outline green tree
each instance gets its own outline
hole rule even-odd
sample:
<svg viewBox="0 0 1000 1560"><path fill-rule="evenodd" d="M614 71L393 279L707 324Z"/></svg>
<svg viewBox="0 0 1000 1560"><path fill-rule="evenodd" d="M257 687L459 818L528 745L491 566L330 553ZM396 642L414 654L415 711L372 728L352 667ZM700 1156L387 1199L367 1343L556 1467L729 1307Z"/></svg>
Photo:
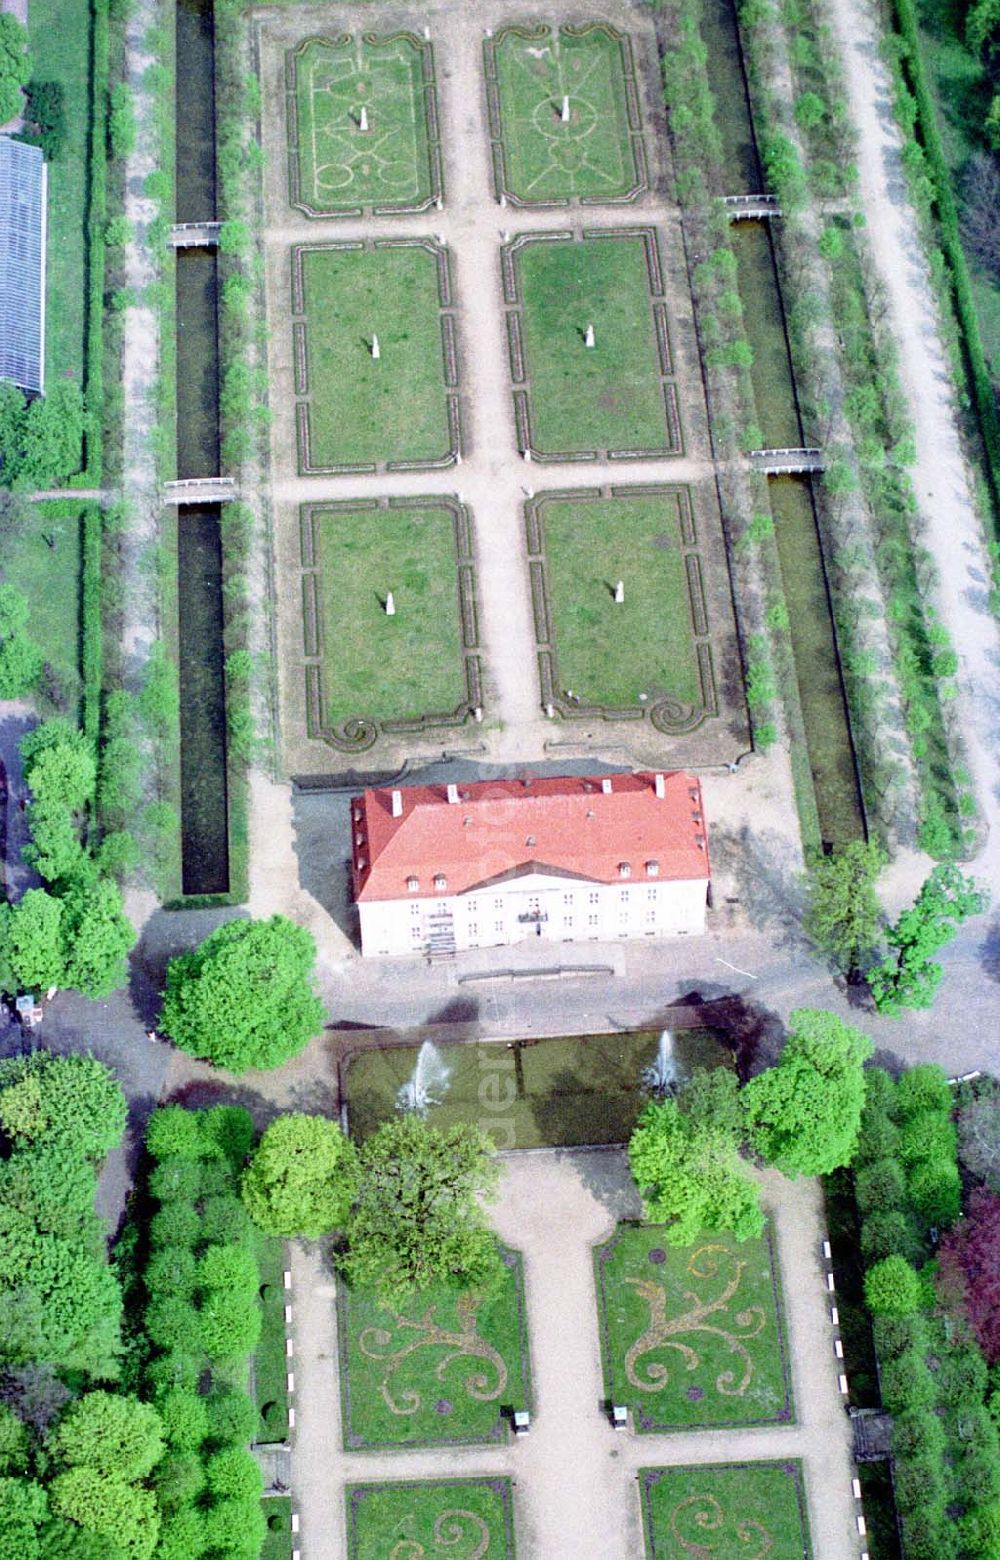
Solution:
<svg viewBox="0 0 1000 1560"><path fill-rule="evenodd" d="M15 452L0 451L3 457L3 471L16 481L23 481L35 488L57 485L80 469L85 415L82 395L79 386L66 379L52 383L45 396L33 400L24 411L19 448Z"/></svg>
<svg viewBox="0 0 1000 1560"><path fill-rule="evenodd" d="M809 899L805 922L807 933L819 949L831 958L850 976L861 969L878 946L880 934L880 908L875 890L876 879L886 863L887 857L878 842L857 840L828 856L817 858L809 874Z"/></svg>
<svg viewBox="0 0 1000 1560"><path fill-rule="evenodd" d="M75 1522L92 1533L112 1539L129 1560L149 1560L155 1550L159 1531L159 1515L155 1493L113 1474L107 1474L90 1467L74 1467L55 1476L50 1485L50 1500L55 1513Z"/></svg>
<svg viewBox="0 0 1000 1560"><path fill-rule="evenodd" d="M349 1281L364 1286L375 1286L382 1301L396 1303L414 1291L442 1282L460 1289L489 1282L498 1271L498 1249L479 1202L495 1193L499 1172L492 1144L484 1132L465 1124L436 1129L411 1112L387 1121L365 1141L359 1152L358 1194L346 1223L347 1251L340 1260Z"/></svg>
<svg viewBox="0 0 1000 1560"><path fill-rule="evenodd" d="M790 1033L777 1064L749 1081L741 1095L751 1143L764 1158L788 1176L825 1174L850 1162L856 1149L865 1094L864 1063L873 1051L872 1042L859 1031L843 1023L835 1014L803 1007L790 1013Z"/></svg>
<svg viewBox="0 0 1000 1560"><path fill-rule="evenodd" d="M935 868L925 882L912 908L903 912L887 935L891 952L868 972L868 981L878 1012L897 1017L904 1009L922 1009L931 1007L943 972L933 955L956 936L958 924L988 908L988 894L961 873L953 863L942 863Z"/></svg>
<svg viewBox="0 0 1000 1560"><path fill-rule="evenodd" d="M23 1474L28 1467L30 1442L27 1428L9 1406L0 1402L0 1474Z"/></svg>
<svg viewBox="0 0 1000 1560"><path fill-rule="evenodd" d="M22 90L29 80L31 69L27 29L11 12L2 12L0 16L0 125L18 116L22 107Z"/></svg>
<svg viewBox="0 0 1000 1560"><path fill-rule="evenodd" d="M648 1102L629 1143L628 1153L631 1172L644 1198L647 1218L670 1225L665 1238L673 1245L689 1245L702 1230L725 1229L741 1240L761 1235L764 1225L759 1189L738 1154L732 1128L683 1111L674 1098Z"/></svg>
<svg viewBox="0 0 1000 1560"><path fill-rule="evenodd" d="M55 717L40 724L25 735L20 744L27 782L37 800L73 811L82 809L94 794L96 769L92 746L82 732L62 717Z"/></svg>
<svg viewBox="0 0 1000 1560"><path fill-rule="evenodd" d="M892 1316L905 1317L914 1315L920 1307L920 1280L917 1273L904 1257L897 1254L886 1257L867 1271L864 1281L865 1304L874 1316Z"/></svg>
<svg viewBox="0 0 1000 1560"><path fill-rule="evenodd" d="M44 1560L39 1540L38 1529L48 1515L48 1498L43 1487L36 1482L4 1476L0 1481L0 1560Z"/></svg>
<svg viewBox="0 0 1000 1560"><path fill-rule="evenodd" d="M50 1446L57 1459L69 1467L83 1466L133 1482L146 1478L164 1454L163 1426L156 1408L133 1397L97 1390L85 1394L71 1406L50 1438Z"/></svg>
<svg viewBox="0 0 1000 1560"><path fill-rule="evenodd" d="M9 582L0 583L0 698L9 699L18 698L30 690L38 681L44 662L43 653L25 632L30 612L30 604L27 598Z"/></svg>
<svg viewBox="0 0 1000 1560"><path fill-rule="evenodd" d="M40 990L64 984L63 907L61 901L42 889L29 889L17 903L0 905L0 985L4 991Z"/></svg>
<svg viewBox="0 0 1000 1560"><path fill-rule="evenodd" d="M300 1235L314 1240L344 1225L356 1188L356 1153L335 1122L321 1116L290 1114L277 1118L266 1130L242 1178L242 1194L245 1205L258 1227L271 1234L289 1237Z"/></svg>
<svg viewBox="0 0 1000 1560"><path fill-rule="evenodd" d="M128 1111L121 1086L107 1067L94 1057L82 1055L58 1056L45 1050L0 1061L0 1126L18 1148L24 1144L60 1144L89 1159L100 1159L121 1141Z"/></svg>
<svg viewBox="0 0 1000 1560"><path fill-rule="evenodd" d="M124 913L121 890L113 881L104 878L90 887L81 887L69 893L63 902L65 909L65 984L93 999L103 998L126 983L127 975L127 956L136 941L136 931Z"/></svg>
<svg viewBox="0 0 1000 1560"><path fill-rule="evenodd" d="M265 921L237 919L218 927L197 949L169 961L161 1026L182 1049L238 1073L251 1068L277 1067L298 1053L323 1026L323 1008L311 985L316 946L310 932L277 914Z"/></svg>
<svg viewBox="0 0 1000 1560"><path fill-rule="evenodd" d="M50 1449L58 1460L71 1468L97 1468L98 1473L116 1474L129 1482L147 1477L164 1454L164 1431L159 1414L150 1403L109 1392L88 1392L74 1402L50 1438Z"/></svg>

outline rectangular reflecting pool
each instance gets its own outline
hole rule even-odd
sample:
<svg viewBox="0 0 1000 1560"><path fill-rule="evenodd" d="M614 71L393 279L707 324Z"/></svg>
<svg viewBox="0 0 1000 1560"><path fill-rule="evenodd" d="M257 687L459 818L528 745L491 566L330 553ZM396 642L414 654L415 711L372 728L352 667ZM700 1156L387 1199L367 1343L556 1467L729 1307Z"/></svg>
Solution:
<svg viewBox="0 0 1000 1560"><path fill-rule="evenodd" d="M460 1122L476 1125L490 1135L498 1149L614 1144L626 1141L650 1092L643 1084L643 1071L656 1065L661 1032L650 1030L606 1035L446 1043L430 1050L413 1045L361 1050L346 1060L343 1080L350 1134L361 1140L399 1109L400 1091L411 1083L424 1049L428 1089L435 1101L426 1109L426 1120L442 1128ZM672 1060L681 1079L697 1067L732 1065L731 1054L713 1030L692 1027L673 1032Z"/></svg>

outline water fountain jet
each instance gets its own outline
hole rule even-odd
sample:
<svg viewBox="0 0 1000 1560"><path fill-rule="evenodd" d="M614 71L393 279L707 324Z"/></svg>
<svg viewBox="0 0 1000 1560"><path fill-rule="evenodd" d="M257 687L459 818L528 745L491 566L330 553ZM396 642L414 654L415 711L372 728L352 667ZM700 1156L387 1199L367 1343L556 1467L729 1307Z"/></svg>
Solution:
<svg viewBox="0 0 1000 1560"><path fill-rule="evenodd" d="M451 1068L447 1065L433 1042L425 1040L420 1047L413 1074L398 1090L396 1098L396 1108L401 1111L412 1111L424 1116L430 1107L442 1103L451 1075Z"/></svg>
<svg viewBox="0 0 1000 1560"><path fill-rule="evenodd" d="M674 1049L674 1036L668 1028L660 1033L655 1059L642 1072L642 1082L644 1087L657 1098L664 1098L676 1089L678 1082L678 1069Z"/></svg>

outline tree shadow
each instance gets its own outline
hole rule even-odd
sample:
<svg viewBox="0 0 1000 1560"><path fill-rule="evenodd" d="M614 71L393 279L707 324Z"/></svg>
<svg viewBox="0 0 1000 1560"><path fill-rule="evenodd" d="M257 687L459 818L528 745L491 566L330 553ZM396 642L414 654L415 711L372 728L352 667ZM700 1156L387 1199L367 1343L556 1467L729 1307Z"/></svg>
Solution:
<svg viewBox="0 0 1000 1560"><path fill-rule="evenodd" d="M712 859L723 872L736 880L740 902L756 929L766 926L777 933L776 940L783 947L805 945L802 926L806 903L806 888L798 858L785 838L768 831L753 831L745 824L734 830L717 823L712 834Z"/></svg>

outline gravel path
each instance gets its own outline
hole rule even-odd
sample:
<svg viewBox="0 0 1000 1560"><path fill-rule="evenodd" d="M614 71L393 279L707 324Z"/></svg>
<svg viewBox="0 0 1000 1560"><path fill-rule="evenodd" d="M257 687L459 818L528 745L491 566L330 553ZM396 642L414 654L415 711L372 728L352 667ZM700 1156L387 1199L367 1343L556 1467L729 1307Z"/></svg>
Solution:
<svg viewBox="0 0 1000 1560"><path fill-rule="evenodd" d="M1000 723L997 718L1000 647L997 622L988 609L990 570L957 428L950 367L937 326L937 311L926 262L917 237L917 218L907 198L901 163L901 141L891 111L891 81L879 54L880 26L870 0L843 0L831 9L834 31L844 55L848 98L860 135L857 157L863 206L868 216L867 230L879 275L886 289L888 312L899 353L899 366L915 427L917 459L913 474L925 544L936 563L940 581L933 597L960 659L958 712L976 792L991 835L974 865L995 883L1000 881Z"/></svg>
<svg viewBox="0 0 1000 1560"><path fill-rule="evenodd" d="M628 1560L643 1551L636 1476L642 1466L788 1457L803 1459L814 1552L825 1560L857 1560L849 1428L839 1391L820 1252L823 1235L817 1183L765 1177L765 1197L775 1207L799 1423L793 1426L671 1435L614 1432L602 1410L603 1388L591 1248L609 1234L617 1220L639 1212L622 1154L545 1152L509 1158L494 1219L500 1235L523 1251L536 1409L528 1436L497 1447L348 1454L341 1445L334 1314L334 1284L316 1249L296 1248L292 1267L297 1419L292 1483L302 1522L303 1549L314 1560L335 1560L346 1552L343 1488L354 1481L507 1474L514 1479L519 1551L527 1560Z"/></svg>
<svg viewBox="0 0 1000 1560"><path fill-rule="evenodd" d="M124 496L132 505L132 521L123 541L123 560L126 577L123 647L128 674L143 663L157 631L156 585L148 566L148 553L158 540L159 495L152 437L157 423L156 390L159 351L158 322L155 310L144 300L144 289L157 278L157 269L146 239L146 229L156 213L156 204L144 194L145 178L159 165L151 96L141 83L154 57L145 50L144 38L157 21L157 0L138 0L130 13L126 37L126 77L136 108L137 131L135 148L126 162L125 214L132 227L132 236L126 248L126 283L134 299L125 314L123 364L125 417L123 472Z"/></svg>

